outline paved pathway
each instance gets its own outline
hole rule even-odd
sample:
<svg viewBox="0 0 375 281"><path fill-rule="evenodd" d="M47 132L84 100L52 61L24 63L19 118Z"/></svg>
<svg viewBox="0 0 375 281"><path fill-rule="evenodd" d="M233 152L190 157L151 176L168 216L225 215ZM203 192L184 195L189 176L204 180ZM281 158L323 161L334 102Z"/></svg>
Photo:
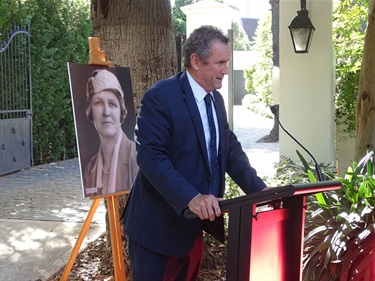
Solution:
<svg viewBox="0 0 375 281"><path fill-rule="evenodd" d="M60 162L37 166L4 176L0 178L0 281L25 281L46 280L67 263L92 203L90 199L83 198L81 188L78 159L73 159ZM102 203L98 208L93 219L90 229L85 238L81 250L89 242L94 240L105 231L104 219L105 211L104 205Z"/></svg>
<svg viewBox="0 0 375 281"><path fill-rule="evenodd" d="M273 175L275 170L274 166L279 160L279 143L257 143L258 140L269 134L273 126L274 121L263 117L252 112L241 106L235 106L233 115L234 131L248 156L251 164L257 171L259 176L269 176Z"/></svg>
<svg viewBox="0 0 375 281"><path fill-rule="evenodd" d="M92 203L91 200L83 198L82 193L78 159L73 159L64 161L37 166L4 176L0 178L0 281L26 281L45 280L66 264L77 239ZM274 163L278 161L278 143L265 144L256 142L262 137L268 134L272 128L274 122L259 116L239 106L234 108L234 130L248 155L252 165L256 168L260 176L273 174L274 168ZM105 209L102 203L96 212L89 232L85 239L85 243L94 240L105 231L104 219Z"/></svg>
<svg viewBox="0 0 375 281"><path fill-rule="evenodd" d="M84 199L82 193L78 159L69 160L37 166L15 173L0 178L0 190L1 194L0 201L0 219L12 219L25 220L48 221L83 222L86 218L86 214L90 208L92 201L89 199ZM102 211L99 210L94 218L93 222L98 222L101 218Z"/></svg>

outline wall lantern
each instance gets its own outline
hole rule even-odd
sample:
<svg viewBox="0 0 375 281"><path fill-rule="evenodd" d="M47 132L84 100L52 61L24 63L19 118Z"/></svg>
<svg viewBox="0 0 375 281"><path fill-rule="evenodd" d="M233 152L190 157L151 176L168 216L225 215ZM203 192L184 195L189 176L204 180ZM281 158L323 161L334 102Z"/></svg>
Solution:
<svg viewBox="0 0 375 281"><path fill-rule="evenodd" d="M288 27L290 31L291 36L295 53L308 53L309 48L313 34L315 29L310 20L308 16L308 12L306 9L306 0L301 0L301 10L296 12L298 15L293 19L291 23Z"/></svg>

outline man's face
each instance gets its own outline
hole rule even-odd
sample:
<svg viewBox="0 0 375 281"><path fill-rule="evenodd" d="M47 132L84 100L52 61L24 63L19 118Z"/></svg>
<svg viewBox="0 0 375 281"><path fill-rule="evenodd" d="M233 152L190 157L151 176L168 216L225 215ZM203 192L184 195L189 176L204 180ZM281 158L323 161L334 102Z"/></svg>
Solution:
<svg viewBox="0 0 375 281"><path fill-rule="evenodd" d="M115 93L111 91L105 90L101 92L94 94L91 101L91 106L93 117L93 122L96 129L98 133L101 137L112 137L116 135L121 128L121 109L119 101Z"/></svg>
<svg viewBox="0 0 375 281"><path fill-rule="evenodd" d="M222 88L222 81L225 75L229 73L228 68L228 64L231 55L229 46L228 45L218 41L213 41L211 49L211 55L206 63L200 62L199 64L199 68L197 71L197 75L198 83L208 92L218 89Z"/></svg>

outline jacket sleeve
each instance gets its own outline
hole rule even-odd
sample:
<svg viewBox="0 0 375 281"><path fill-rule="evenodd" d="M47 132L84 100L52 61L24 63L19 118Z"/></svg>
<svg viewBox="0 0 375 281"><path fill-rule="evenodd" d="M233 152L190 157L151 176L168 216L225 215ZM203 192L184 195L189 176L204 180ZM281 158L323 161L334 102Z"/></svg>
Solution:
<svg viewBox="0 0 375 281"><path fill-rule="evenodd" d="M171 135L173 130L172 125L174 121L171 116L168 100L158 91L151 89L144 96L142 100L137 119L137 124L135 130L135 138L137 146L137 162L142 174L146 177L150 184L148 188L154 188L175 210L177 214L181 214L187 206L191 199L199 193L181 174L174 166L170 158L171 153L170 148Z"/></svg>

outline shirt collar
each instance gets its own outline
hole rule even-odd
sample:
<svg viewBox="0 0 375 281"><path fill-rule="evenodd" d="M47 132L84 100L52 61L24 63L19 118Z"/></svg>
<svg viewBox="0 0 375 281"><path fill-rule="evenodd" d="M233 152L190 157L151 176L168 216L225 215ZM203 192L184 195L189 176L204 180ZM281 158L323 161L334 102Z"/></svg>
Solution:
<svg viewBox="0 0 375 281"><path fill-rule="evenodd" d="M193 92L194 98L195 98L197 102L201 102L207 94L207 93L194 79L191 75L187 69L186 71L188 80ZM212 96L213 98L212 92L209 92Z"/></svg>

